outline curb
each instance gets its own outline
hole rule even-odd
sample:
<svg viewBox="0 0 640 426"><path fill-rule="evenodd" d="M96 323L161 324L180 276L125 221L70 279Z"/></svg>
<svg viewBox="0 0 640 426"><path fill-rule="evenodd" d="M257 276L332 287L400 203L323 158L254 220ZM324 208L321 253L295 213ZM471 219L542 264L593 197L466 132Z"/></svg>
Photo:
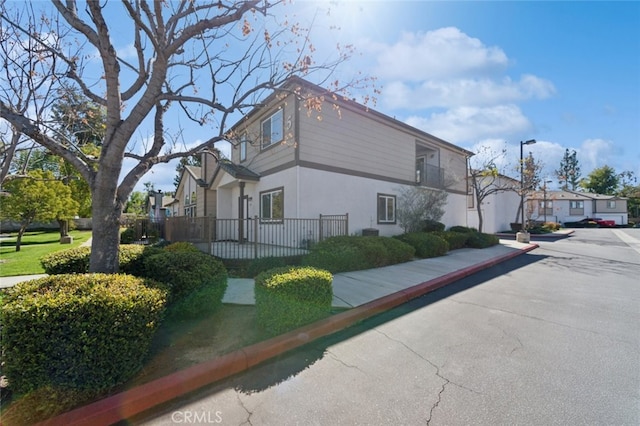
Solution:
<svg viewBox="0 0 640 426"><path fill-rule="evenodd" d="M39 425L80 425L113 424L130 418L152 408L205 386L246 370L281 354L304 345L314 340L334 333L368 318L473 274L540 247L533 243L514 251L444 275L375 300L281 335L177 372L41 422Z"/></svg>

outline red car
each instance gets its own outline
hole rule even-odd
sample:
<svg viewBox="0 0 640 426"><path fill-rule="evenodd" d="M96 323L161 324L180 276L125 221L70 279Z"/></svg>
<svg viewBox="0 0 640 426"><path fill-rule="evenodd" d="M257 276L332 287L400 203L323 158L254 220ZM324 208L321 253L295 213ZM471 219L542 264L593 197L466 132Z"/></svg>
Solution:
<svg viewBox="0 0 640 426"><path fill-rule="evenodd" d="M603 227L615 227L616 225L615 220L606 220L599 218L585 218L578 222L578 223L582 223L595 222L598 226Z"/></svg>

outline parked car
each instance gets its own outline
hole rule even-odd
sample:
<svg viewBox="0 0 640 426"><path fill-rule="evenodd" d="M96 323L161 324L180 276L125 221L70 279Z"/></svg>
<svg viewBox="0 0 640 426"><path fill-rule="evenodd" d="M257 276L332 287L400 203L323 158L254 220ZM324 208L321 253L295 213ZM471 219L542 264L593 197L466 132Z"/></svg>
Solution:
<svg viewBox="0 0 640 426"><path fill-rule="evenodd" d="M581 220L574 222L565 222L564 226L571 228L585 228L606 227L615 227L616 225L615 220L606 220L599 218L585 218Z"/></svg>

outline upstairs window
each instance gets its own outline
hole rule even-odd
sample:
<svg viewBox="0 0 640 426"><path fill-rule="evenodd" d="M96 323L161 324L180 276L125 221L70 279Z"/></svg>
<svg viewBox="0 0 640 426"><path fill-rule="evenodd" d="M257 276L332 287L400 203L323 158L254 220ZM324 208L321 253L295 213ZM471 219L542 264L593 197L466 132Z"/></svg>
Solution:
<svg viewBox="0 0 640 426"><path fill-rule="evenodd" d="M240 143L240 148L239 146L240 151L239 155L240 157L240 162L246 161L247 155L248 141L246 136L243 136Z"/></svg>
<svg viewBox="0 0 640 426"><path fill-rule="evenodd" d="M396 196L392 195L384 194L378 194L377 211L378 224L396 224Z"/></svg>
<svg viewBox="0 0 640 426"><path fill-rule="evenodd" d="M573 209L582 209L584 208L584 204L583 201L571 201L570 204L570 208Z"/></svg>
<svg viewBox="0 0 640 426"><path fill-rule="evenodd" d="M616 202L614 200L611 200L607 201L607 208L610 209L615 209L616 207Z"/></svg>
<svg viewBox="0 0 640 426"><path fill-rule="evenodd" d="M262 149L266 148L283 140L283 113L282 109L278 110L278 111L262 122Z"/></svg>

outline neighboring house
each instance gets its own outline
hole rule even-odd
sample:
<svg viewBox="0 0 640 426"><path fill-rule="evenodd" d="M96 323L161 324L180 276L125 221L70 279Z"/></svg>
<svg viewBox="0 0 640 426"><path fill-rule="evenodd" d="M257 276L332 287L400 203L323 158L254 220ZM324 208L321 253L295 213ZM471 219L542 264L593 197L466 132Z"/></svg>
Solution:
<svg viewBox="0 0 640 426"><path fill-rule="evenodd" d="M283 218L316 218L321 214L349 214L349 233L359 233L366 228L377 228L381 236L399 234L402 230L396 220L397 196L402 187L421 186L448 192L446 212L442 220L447 226L467 224L466 185L467 159L473 153L357 103L332 96L323 89L299 78L292 78L283 86L290 92L279 92L270 96L231 129L236 141L230 158L216 162L213 155L203 154L201 172L189 167L183 174L177 195L179 213L197 215L212 215L214 207L217 219L231 219L259 217L261 226L277 225ZM215 205L201 200L198 188L207 188L202 197L216 197ZM195 192L196 200L186 199Z"/></svg>
<svg viewBox="0 0 640 426"><path fill-rule="evenodd" d="M486 233L495 233L503 231L507 231L511 229L511 222L522 222L516 215L519 210L520 196L517 191L511 189L520 187L520 181L504 175L484 178L486 182L479 182L480 188L486 188L485 193L490 193L482 200L481 207L483 222L482 231ZM472 185L469 185L469 194L467 200L467 226L479 229L479 220L477 208L477 198L473 190ZM498 192L492 192L500 188L505 189Z"/></svg>
<svg viewBox="0 0 640 426"><path fill-rule="evenodd" d="M552 221L561 223L578 221L585 218L600 218L606 220L615 220L617 225L628 225L627 198L582 192L564 191L537 191L529 195L527 202L528 206L526 210L531 212L531 219L535 221Z"/></svg>
<svg viewBox="0 0 640 426"><path fill-rule="evenodd" d="M172 215L172 212L170 207L174 200L173 195L168 195L164 194L160 191L152 191L147 198L146 206L146 210L148 213L149 219L153 222L159 222Z"/></svg>
<svg viewBox="0 0 640 426"><path fill-rule="evenodd" d="M186 216L191 217L216 216L216 197L215 192L210 189L211 182L206 180L205 172L207 168L212 169L213 160L211 156L202 154L202 161L203 167L186 165L183 169L176 192L175 199L171 206L173 216Z"/></svg>

